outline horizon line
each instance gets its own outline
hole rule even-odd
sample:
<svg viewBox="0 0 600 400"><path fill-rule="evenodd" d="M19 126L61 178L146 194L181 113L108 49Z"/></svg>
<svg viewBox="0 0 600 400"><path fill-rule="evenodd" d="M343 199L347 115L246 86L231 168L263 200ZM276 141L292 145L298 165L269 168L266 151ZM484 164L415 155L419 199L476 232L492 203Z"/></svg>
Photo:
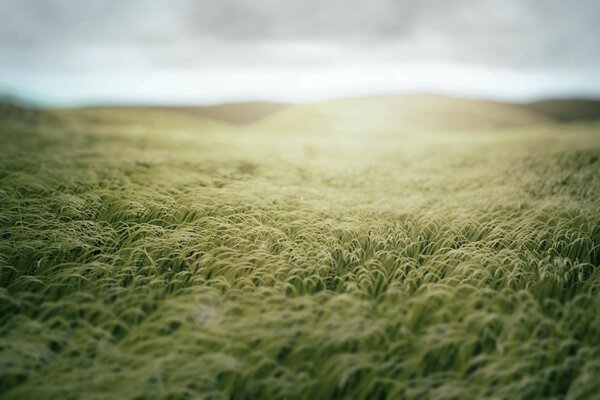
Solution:
<svg viewBox="0 0 600 400"><path fill-rule="evenodd" d="M6 103L30 109L75 109L98 108L164 108L177 107L212 107L237 104L251 104L255 103L264 104L299 105L317 104L343 100L390 97L407 97L424 96L463 100L483 101L497 103L524 105L550 101L579 101L600 102L600 94L596 95L577 93L557 95L533 96L526 98L508 98L504 96L481 96L465 94L458 94L447 91L393 91L385 92L379 91L367 92L360 94L321 96L306 100L290 100L269 96L261 97L241 96L235 98L211 101L193 100L160 100L156 99L144 100L94 99L85 100L56 102L40 100L39 96L35 96L11 93L4 93L0 91L0 103Z"/></svg>

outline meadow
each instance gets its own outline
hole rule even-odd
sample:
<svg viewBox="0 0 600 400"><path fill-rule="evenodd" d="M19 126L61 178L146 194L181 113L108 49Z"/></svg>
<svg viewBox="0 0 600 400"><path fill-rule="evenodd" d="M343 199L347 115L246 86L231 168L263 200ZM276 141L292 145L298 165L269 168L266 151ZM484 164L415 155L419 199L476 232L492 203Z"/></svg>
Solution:
<svg viewBox="0 0 600 400"><path fill-rule="evenodd" d="M211 107L128 107L32 110L6 104L0 106L0 395L4 399L290 399L599 399L600 391L600 122L597 103L544 103L521 105L420 95L339 100L307 105L242 104Z"/></svg>

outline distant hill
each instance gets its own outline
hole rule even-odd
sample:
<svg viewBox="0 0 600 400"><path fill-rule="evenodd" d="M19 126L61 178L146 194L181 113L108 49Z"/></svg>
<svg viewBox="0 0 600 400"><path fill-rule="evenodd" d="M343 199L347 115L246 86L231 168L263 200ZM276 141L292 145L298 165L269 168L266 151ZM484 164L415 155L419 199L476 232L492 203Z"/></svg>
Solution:
<svg viewBox="0 0 600 400"><path fill-rule="evenodd" d="M548 100L535 102L524 105L523 107L530 110L546 116L556 121L561 122L592 120L600 119L600 101L594 100L570 99L572 100Z"/></svg>
<svg viewBox="0 0 600 400"><path fill-rule="evenodd" d="M251 102L233 103L210 106L186 106L158 107L162 110L176 112L190 116L216 120L239 126L258 123L266 128L270 126L291 127L302 126L308 128L312 126L319 129L331 124L353 130L365 127L383 126L416 127L430 129L471 129L507 127L546 122L550 119L545 115L514 104L490 101L465 99L436 95L414 94L416 95L398 95L349 98L306 104L292 104L268 102Z"/></svg>
<svg viewBox="0 0 600 400"><path fill-rule="evenodd" d="M334 125L338 128L356 130L377 127L389 129L395 127L403 129L452 130L495 129L552 122L567 122L600 119L600 101L586 100L548 100L523 104L484 100L457 98L439 95L421 94L362 97L339 99L316 103L294 104L267 102L252 102L230 103L208 106L178 106L156 107L166 111L175 112L204 119L210 119L238 126L258 123L267 127L293 128L302 125L303 128L320 130L327 126Z"/></svg>
<svg viewBox="0 0 600 400"><path fill-rule="evenodd" d="M600 101L588 100L548 100L522 104L483 100L457 98L439 95L422 94L348 98L305 104L293 104L270 102L245 102L203 106L126 106L92 107L69 109L53 109L47 114L74 119L87 123L96 123L106 125L120 125L125 124L165 126L203 126L207 129L245 126L249 128L270 131L314 133L341 132L356 133L365 132L396 133L406 131L452 131L491 130L548 123L600 120ZM34 109L7 102L0 102L0 116L27 121L34 121L44 110Z"/></svg>
<svg viewBox="0 0 600 400"><path fill-rule="evenodd" d="M317 103L290 106L271 116L256 122L263 129L281 129L282 131L300 129L306 132L344 131L351 132L396 132L420 130L436 131L467 130L491 130L500 128L531 125L552 122L547 116L515 104L480 100L462 99L436 95L404 95L400 96L383 96L343 99Z"/></svg>
<svg viewBox="0 0 600 400"><path fill-rule="evenodd" d="M238 103L229 103L207 106L185 106L163 107L166 110L174 111L191 115L203 118L215 119L236 125L245 125L267 117L287 107L288 104L272 102L242 102Z"/></svg>
<svg viewBox="0 0 600 400"><path fill-rule="evenodd" d="M0 102L0 120L5 121L9 120L16 121L27 124L38 124L50 122L56 122L56 119L48 112L44 110L29 107L23 103L17 103L7 100L2 99Z"/></svg>
<svg viewBox="0 0 600 400"><path fill-rule="evenodd" d="M206 126L219 125L231 125L236 126L247 125L271 115L288 106L288 104L267 102L242 102L205 106L184 105L180 106L134 106L112 106L86 107L71 109L55 109L57 113L73 118L77 118L91 123L102 124L175 125L194 125L201 124Z"/></svg>

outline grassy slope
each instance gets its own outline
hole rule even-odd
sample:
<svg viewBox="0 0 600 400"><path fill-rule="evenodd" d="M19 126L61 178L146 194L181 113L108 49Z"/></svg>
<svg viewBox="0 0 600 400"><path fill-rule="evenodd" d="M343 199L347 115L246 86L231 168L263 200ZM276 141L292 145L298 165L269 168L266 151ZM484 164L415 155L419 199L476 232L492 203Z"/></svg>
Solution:
<svg viewBox="0 0 600 400"><path fill-rule="evenodd" d="M38 398L380 398L592 398L600 392L600 270L600 123L553 124L544 116L513 106L480 102L457 103L445 98L382 98L289 107L241 128L183 113L136 110L57 111L32 117L5 111L0 134L0 382L0 394L9 399Z"/></svg>

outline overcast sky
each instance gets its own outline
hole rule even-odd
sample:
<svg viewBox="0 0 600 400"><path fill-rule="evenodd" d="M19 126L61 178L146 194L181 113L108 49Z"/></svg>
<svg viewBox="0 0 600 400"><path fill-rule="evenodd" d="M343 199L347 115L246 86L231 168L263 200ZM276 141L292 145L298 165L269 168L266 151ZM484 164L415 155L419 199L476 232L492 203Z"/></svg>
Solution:
<svg viewBox="0 0 600 400"><path fill-rule="evenodd" d="M213 102L257 99L304 101L349 95L422 91L519 100L548 96L600 96L600 0L421 0L417 1L387 0L78 0L0 0L0 94L16 94L55 104L71 104L101 102Z"/></svg>

